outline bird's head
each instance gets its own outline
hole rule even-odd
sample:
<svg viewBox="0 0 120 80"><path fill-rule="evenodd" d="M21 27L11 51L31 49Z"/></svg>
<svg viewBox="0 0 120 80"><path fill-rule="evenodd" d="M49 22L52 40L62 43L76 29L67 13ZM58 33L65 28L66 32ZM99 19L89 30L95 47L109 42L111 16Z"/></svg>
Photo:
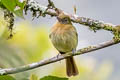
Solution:
<svg viewBox="0 0 120 80"><path fill-rule="evenodd" d="M71 24L71 21L69 16L63 13L60 13L57 17L58 21L63 24Z"/></svg>

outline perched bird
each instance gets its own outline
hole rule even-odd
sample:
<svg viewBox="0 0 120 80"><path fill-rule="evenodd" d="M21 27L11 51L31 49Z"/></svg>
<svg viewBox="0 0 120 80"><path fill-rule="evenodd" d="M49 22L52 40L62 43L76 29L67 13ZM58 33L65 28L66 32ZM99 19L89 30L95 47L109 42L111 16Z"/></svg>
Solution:
<svg viewBox="0 0 120 80"><path fill-rule="evenodd" d="M51 32L49 36L55 48L62 54L64 54L71 51L74 53L76 49L78 42L78 37L77 32L75 28L72 24L70 18L70 17L63 13L60 13L57 17L58 21L54 24L51 30ZM66 70L67 76L75 76L79 74L77 73L79 73L73 57L69 57L67 58L66 59Z"/></svg>

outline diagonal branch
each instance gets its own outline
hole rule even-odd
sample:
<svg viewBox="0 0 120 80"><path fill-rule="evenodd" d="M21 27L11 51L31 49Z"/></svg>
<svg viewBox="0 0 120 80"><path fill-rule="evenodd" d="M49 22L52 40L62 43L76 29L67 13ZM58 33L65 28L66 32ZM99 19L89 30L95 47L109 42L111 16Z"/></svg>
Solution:
<svg viewBox="0 0 120 80"><path fill-rule="evenodd" d="M52 63L62 60L68 57L73 56L84 54L90 52L98 50L106 47L111 46L115 44L120 43L120 42L115 42L114 40L110 40L110 41L105 42L95 45L88 46L88 47L77 50L75 54L72 54L71 52L67 54L56 56L49 59L43 60L39 61L41 62L37 62L30 64L26 65L16 68L11 68L1 69L0 71L0 75L3 75L12 74L25 71L35 69L33 68L38 68L38 67L46 65Z"/></svg>
<svg viewBox="0 0 120 80"><path fill-rule="evenodd" d="M103 29L109 31L113 31L113 29L115 25L108 23L102 22L104 21L95 20L88 18L84 17L80 17L76 15L69 14L63 11L65 13L70 17L72 22L81 24L89 27L89 28L94 30L95 31L101 29ZM44 16L43 17L47 15L53 16L57 16L57 14L54 10L54 9L49 10L45 10L49 8L40 4L34 0L28 0L28 4L27 2L25 9L26 14L29 9L31 12L34 12L32 13L37 15L38 12L38 18L40 16ZM35 17L37 17L37 16L32 15Z"/></svg>

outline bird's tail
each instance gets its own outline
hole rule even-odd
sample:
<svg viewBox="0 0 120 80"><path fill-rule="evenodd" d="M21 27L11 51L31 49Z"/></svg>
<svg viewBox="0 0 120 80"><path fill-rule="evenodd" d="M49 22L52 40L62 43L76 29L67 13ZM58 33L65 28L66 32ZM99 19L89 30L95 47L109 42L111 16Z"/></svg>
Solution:
<svg viewBox="0 0 120 80"><path fill-rule="evenodd" d="M66 72L69 77L71 76L75 76L79 74L76 64L73 57L68 57L66 60Z"/></svg>

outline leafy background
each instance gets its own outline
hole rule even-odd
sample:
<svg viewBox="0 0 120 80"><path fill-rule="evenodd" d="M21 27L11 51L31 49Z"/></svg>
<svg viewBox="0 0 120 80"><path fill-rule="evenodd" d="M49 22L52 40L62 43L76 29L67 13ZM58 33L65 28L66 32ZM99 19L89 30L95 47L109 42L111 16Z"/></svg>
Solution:
<svg viewBox="0 0 120 80"><path fill-rule="evenodd" d="M48 16L45 18L40 17L40 18L33 21L32 20L31 14L26 15L24 20L20 19L21 18L16 17L16 20L14 28L14 36L12 39L6 40L8 36L8 30L6 26L6 23L3 18L3 13L1 9L0 15L1 13L0 20L0 68L4 68L15 67L21 66L27 64L49 58L53 56L57 55L57 51L52 45L48 37L50 28L49 26L52 26L56 20L55 18L52 18ZM69 80L118 80L120 72L119 69L120 64L119 63L119 57L115 57L120 55L119 54L119 45L111 47L105 49L93 52L94 54L87 54L74 57L76 58L76 62L79 69L79 75L74 77L69 78ZM77 7L77 14L81 16L91 17L91 18L108 22L119 24L119 14L120 12L118 11L119 5L115 6L120 1L116 1L109 0L111 1L105 0L107 1L100 0L102 1L92 0L94 1L86 0L75 0L77 1L70 0L63 0L57 1L53 0L56 6L70 13L74 12L73 11L73 7L70 5L76 5ZM52 79L59 80L67 80L68 78L66 77L65 70L65 65L64 60L58 62L41 67L30 71L15 74L8 76L0 76L0 80L6 79L4 78L6 77L10 79L8 80L15 80L11 77L13 77L17 80L48 80ZM77 24L73 24L78 27L76 27L78 31L79 37L79 41L78 48L81 48L89 45L98 43L104 41L109 40L113 37L112 36L109 32L102 31L98 31L96 34L90 31L89 29ZM17 0L12 0L15 1L15 5L11 5L7 3L11 0L6 1L8 0L0 0L4 2L5 7L10 6L13 8L8 9L18 16L19 16L23 18L23 7L25 3L20 3L18 2L16 3ZM20 6L20 13L13 9L14 8L16 8L16 4L19 5L22 5L22 7ZM46 5L47 1L38 0L41 4ZM66 4L61 3L66 3L69 1L69 3L66 8ZM112 11L116 12L113 17L113 12L112 14L111 11ZM112 4L106 6L107 3ZM63 5L62 7L61 4ZM51 75L53 76L48 76Z"/></svg>

